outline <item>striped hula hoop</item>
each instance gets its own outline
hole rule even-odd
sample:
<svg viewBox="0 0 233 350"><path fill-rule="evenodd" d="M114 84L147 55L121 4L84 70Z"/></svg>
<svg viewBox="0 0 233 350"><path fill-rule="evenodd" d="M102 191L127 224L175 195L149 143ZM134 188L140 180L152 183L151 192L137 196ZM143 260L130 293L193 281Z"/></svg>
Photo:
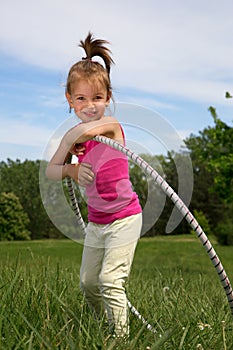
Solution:
<svg viewBox="0 0 233 350"><path fill-rule="evenodd" d="M141 157L124 146L115 141L104 136L95 136L94 140L107 145L123 153L143 170L148 175L154 180L169 198L171 199L175 206L186 220L194 231L205 249L219 277L221 283L225 291L231 311L233 317L233 291L229 279L221 262L211 243L201 227L193 215L181 199L163 178L145 161ZM73 209L77 217L78 222L84 234L86 226L81 215L71 179L67 178L68 187ZM141 315L135 307L128 300L128 307L134 315L146 325L146 328L154 333L158 333Z"/></svg>

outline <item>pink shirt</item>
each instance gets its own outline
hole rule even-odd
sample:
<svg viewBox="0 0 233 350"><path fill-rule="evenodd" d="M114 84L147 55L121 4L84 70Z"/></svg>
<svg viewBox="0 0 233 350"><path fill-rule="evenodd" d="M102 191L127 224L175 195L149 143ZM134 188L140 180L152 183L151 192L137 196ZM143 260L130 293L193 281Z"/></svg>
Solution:
<svg viewBox="0 0 233 350"><path fill-rule="evenodd" d="M129 176L128 162L127 157L120 152L108 146L93 140L90 140L82 144L85 148L84 155L78 157L80 162L88 163L92 165L92 170L95 175L95 179L91 185L86 186L86 190L88 209L88 221L100 224L107 224L119 219L127 217L136 214L141 213L142 210L138 198L137 194L133 191Z"/></svg>

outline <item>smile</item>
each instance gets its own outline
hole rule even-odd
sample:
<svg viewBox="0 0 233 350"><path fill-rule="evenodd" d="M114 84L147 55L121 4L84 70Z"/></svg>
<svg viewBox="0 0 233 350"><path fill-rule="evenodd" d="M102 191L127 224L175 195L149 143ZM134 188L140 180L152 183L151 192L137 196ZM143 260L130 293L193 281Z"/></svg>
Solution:
<svg viewBox="0 0 233 350"><path fill-rule="evenodd" d="M87 116L88 117L94 117L95 116L97 112L95 111L83 111L83 114Z"/></svg>

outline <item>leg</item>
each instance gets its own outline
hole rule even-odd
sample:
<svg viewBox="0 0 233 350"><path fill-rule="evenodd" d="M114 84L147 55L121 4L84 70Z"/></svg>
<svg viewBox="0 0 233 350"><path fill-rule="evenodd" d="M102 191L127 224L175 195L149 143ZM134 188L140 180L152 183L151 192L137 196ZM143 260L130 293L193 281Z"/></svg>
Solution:
<svg viewBox="0 0 233 350"><path fill-rule="evenodd" d="M125 292L125 283L129 275L138 238L139 238L141 229L141 214L120 220L117 220L109 229L109 234L106 240L107 249L105 249L105 253L99 280L100 282L100 289L107 312L110 325L114 330L117 336L127 336L129 333L127 298ZM133 237L132 231L134 234L134 240L127 242L123 245L118 246L119 241L122 242L122 237Z"/></svg>
<svg viewBox="0 0 233 350"><path fill-rule="evenodd" d="M82 263L80 271L80 286L84 294L88 304L93 311L94 311L96 315L101 315L102 311L102 298L99 287L99 278L104 250L102 248L84 247L82 259Z"/></svg>
<svg viewBox="0 0 233 350"><path fill-rule="evenodd" d="M87 228L87 232L85 240L82 258L82 262L80 272L80 286L84 294L88 304L97 316L101 316L103 309L102 302L102 298L99 287L99 275L101 270L104 253L104 248L101 248L97 243L97 238L96 233L95 226L90 223Z"/></svg>
<svg viewBox="0 0 233 350"><path fill-rule="evenodd" d="M119 248L107 249L105 254L104 263L100 276L100 290L103 297L104 305L107 312L108 319L110 324L110 327L113 328L117 336L128 335L129 332L128 317L127 298L125 292L125 283L129 275L134 253L136 245L135 242L127 246L121 247Z"/></svg>

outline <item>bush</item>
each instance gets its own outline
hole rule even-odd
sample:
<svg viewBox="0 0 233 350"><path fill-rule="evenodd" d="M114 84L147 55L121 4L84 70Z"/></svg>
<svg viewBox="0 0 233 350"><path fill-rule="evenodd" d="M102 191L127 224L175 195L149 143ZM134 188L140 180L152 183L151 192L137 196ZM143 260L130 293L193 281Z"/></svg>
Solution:
<svg viewBox="0 0 233 350"><path fill-rule="evenodd" d="M8 193L4 192L0 194L0 240L30 240L30 232L27 228L29 221L27 214L25 213L21 204L18 197L12 192Z"/></svg>
<svg viewBox="0 0 233 350"><path fill-rule="evenodd" d="M208 235L212 232L211 231L210 227L209 222L205 215L202 211L199 211L194 209L193 213L195 218L198 222L201 227L207 236ZM193 232L192 229L191 232Z"/></svg>
<svg viewBox="0 0 233 350"><path fill-rule="evenodd" d="M215 233L219 244L226 245L233 245L233 221L231 217L220 223L219 223L216 228L216 233Z"/></svg>

